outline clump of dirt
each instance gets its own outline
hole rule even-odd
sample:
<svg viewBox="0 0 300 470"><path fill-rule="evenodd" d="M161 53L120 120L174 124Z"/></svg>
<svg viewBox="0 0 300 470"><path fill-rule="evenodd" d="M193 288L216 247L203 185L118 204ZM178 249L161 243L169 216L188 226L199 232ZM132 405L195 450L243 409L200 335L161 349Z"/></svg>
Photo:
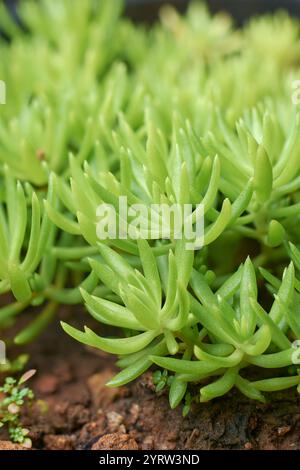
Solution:
<svg viewBox="0 0 300 470"><path fill-rule="evenodd" d="M37 369L37 373L30 384L37 396L34 405L25 412L23 419L24 426L29 429L34 448L56 450L93 449L119 450L124 449L160 450L183 449L201 450L208 449L300 449L300 400L295 390L271 394L269 403L265 405L251 401L235 391L222 398L209 403L193 405L190 413L186 418L182 418L182 409L170 410L166 393L155 394L151 377L153 373L148 372L129 386L113 389L108 388L104 385L116 372L113 357L93 351L77 343L65 335L56 321L34 344L25 348L31 356L29 367ZM1 429L0 440L0 449L9 448L8 436Z"/></svg>

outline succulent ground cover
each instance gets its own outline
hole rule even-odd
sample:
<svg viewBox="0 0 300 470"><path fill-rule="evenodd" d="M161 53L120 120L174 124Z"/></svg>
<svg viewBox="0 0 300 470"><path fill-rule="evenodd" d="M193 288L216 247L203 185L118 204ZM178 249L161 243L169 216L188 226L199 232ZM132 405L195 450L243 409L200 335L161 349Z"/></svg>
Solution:
<svg viewBox="0 0 300 470"><path fill-rule="evenodd" d="M149 28L134 25L121 16L122 2L101 1L41 0L20 2L20 25L12 21L4 6L0 5L0 27L6 34L0 45L0 77L7 86L7 104L0 107L0 170L1 174L0 241L0 291L3 296L11 293L15 300L0 309L0 324L3 331L31 306L36 307L36 318L15 336L15 344L22 345L32 340L54 319L60 304L82 304L99 323L97 331L76 329L70 324L62 323L63 330L80 342L119 356L118 365L121 370L107 385L118 386L134 380L154 364L160 368L154 380L168 387L171 408L176 407L183 399L186 411L190 401L189 383L198 384L200 402L205 402L225 394L235 386L248 397L262 402L266 400L264 393L299 386L295 341L300 340L300 160L299 156L300 132L299 109L292 99L292 84L299 76L300 55L299 24L284 13L255 19L239 31L225 14L212 17L201 3L192 4L184 18L168 7L161 11L161 23ZM103 202L117 208L119 196L127 196L128 205L138 203L150 208L151 204L192 204L194 224L198 220L197 204L204 207L204 245L199 251L186 250L186 240L177 240L172 232L168 240L118 238L102 241L97 235L97 209ZM101 323L116 327L115 337L101 336ZM251 380L252 369L259 378ZM265 369L274 369L271 375Z"/></svg>

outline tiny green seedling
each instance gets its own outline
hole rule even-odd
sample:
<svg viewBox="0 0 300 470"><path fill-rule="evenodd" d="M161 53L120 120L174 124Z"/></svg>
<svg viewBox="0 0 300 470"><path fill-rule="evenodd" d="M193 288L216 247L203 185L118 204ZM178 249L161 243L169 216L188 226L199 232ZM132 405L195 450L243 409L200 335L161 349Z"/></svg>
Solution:
<svg viewBox="0 0 300 470"><path fill-rule="evenodd" d="M157 393L163 391L167 386L171 386L171 384L173 379L173 375L169 376L167 370L162 371L158 370L157 370L153 373L152 377L153 383L155 386L155 390Z"/></svg>
<svg viewBox="0 0 300 470"><path fill-rule="evenodd" d="M32 444L31 440L28 436L29 430L23 427L21 423L22 409L23 406L31 403L34 398L34 395L31 389L22 385L29 380L35 373L35 370L30 370L23 375L18 381L11 377L6 377L4 385L0 388L0 392L3 396L0 400L0 427L6 426L11 440L15 443L17 443L27 448L31 448Z"/></svg>

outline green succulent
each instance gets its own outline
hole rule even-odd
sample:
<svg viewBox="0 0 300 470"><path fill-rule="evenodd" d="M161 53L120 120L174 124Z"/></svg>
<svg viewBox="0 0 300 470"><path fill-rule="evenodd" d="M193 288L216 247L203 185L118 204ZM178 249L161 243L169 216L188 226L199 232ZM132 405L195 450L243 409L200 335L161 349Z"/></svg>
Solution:
<svg viewBox="0 0 300 470"><path fill-rule="evenodd" d="M183 18L168 6L161 11L160 22L150 27L134 25L121 14L122 2L84 0L28 1L19 5L21 27L11 19L4 5L0 5L0 25L9 40L0 42L0 79L7 83L7 104L0 108L0 291L6 303L0 310L0 326L3 332L29 307L36 307L36 317L14 339L17 344L23 344L35 338L55 316L60 304L84 304L89 313L101 324L116 327L115 337L106 337L86 327L83 331L63 322L64 330L80 342L120 356L117 363L121 370L109 383L110 387L122 385L135 379L154 364L165 371L157 370L154 380L157 391L168 387L171 407L184 403L183 414L187 414L194 399L188 384L199 384L199 401L204 402L223 395L235 387L248 397L265 402L265 393L300 385L294 340L300 340L300 206L299 113L291 98L293 81L299 77L299 23L284 13L253 19L242 29L235 28L230 18L223 14L212 16L201 2L193 2ZM200 251L186 249L186 239L178 240L173 225L167 237L122 237L100 240L97 233L98 207L102 204L110 204L119 216L119 197L126 197L127 208L140 203L147 208L146 221L150 218L152 204L192 206L192 224L203 218L204 232ZM7 293L16 300L7 303Z"/></svg>

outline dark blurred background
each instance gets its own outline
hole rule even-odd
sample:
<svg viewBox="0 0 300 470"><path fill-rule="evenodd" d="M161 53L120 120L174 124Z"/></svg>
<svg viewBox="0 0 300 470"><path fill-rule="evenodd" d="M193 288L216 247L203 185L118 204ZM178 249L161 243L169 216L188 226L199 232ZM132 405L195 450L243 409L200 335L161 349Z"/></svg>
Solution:
<svg viewBox="0 0 300 470"><path fill-rule="evenodd" d="M289 11L291 14L300 18L300 0L205 0L213 13L222 10L228 11L235 19L238 24L241 24L250 17L261 13L274 11L283 8ZM126 0L126 14L136 21L151 22L157 18L160 6L164 4L170 4L175 5L181 12L186 9L189 0ZM16 5L19 0L4 0L7 5L14 16L16 16Z"/></svg>
<svg viewBox="0 0 300 470"><path fill-rule="evenodd" d="M205 0L213 13L222 10L228 11L235 19L238 24L243 24L249 17L263 13L275 11L279 9L283 9L288 10L291 14L300 18L300 0ZM185 10L190 0L127 0L126 14L136 21L153 21L157 16L159 8L162 4L173 4L181 11Z"/></svg>

